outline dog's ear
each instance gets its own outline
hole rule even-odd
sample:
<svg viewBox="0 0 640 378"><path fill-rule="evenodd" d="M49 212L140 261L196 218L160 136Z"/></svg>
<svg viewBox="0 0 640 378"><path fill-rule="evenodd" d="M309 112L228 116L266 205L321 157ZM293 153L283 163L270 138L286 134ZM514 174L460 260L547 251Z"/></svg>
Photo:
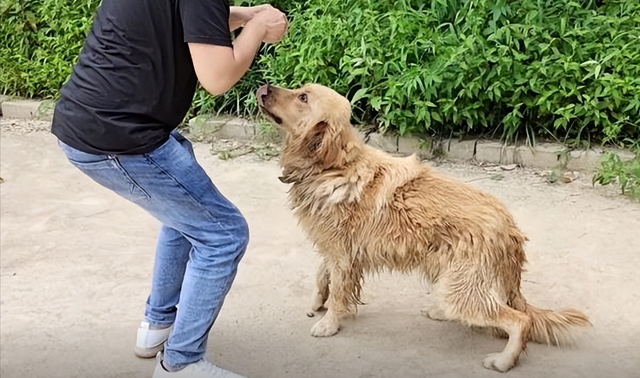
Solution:
<svg viewBox="0 0 640 378"><path fill-rule="evenodd" d="M294 170L290 169L284 169L283 172L282 176L279 176L278 179L283 183L288 184L293 183L297 183L299 182L298 178L294 176Z"/></svg>
<svg viewBox="0 0 640 378"><path fill-rule="evenodd" d="M328 130L329 124L325 121L321 121L310 128L304 136L303 139L303 146L306 151L313 155L314 155L321 149L324 137Z"/></svg>
<svg viewBox="0 0 640 378"><path fill-rule="evenodd" d="M339 139L339 130L337 130L331 125L330 121L325 120L318 123L309 129L303 140L304 147L311 157L315 158L320 165L324 168L335 165L340 153L341 143Z"/></svg>

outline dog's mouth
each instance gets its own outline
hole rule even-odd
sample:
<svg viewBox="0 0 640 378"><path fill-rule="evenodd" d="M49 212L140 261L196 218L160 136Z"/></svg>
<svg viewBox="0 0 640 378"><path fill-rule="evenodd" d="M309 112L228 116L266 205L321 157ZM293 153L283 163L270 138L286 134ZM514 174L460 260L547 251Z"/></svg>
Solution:
<svg viewBox="0 0 640 378"><path fill-rule="evenodd" d="M272 88L269 84L265 84L257 90L256 95L258 102L259 108L263 114L264 114L278 125L282 124L282 119L273 113L268 110L265 105L267 101L268 97L272 92Z"/></svg>
<svg viewBox="0 0 640 378"><path fill-rule="evenodd" d="M259 105L261 112L269 118L273 120L275 123L279 125L282 124L282 119L274 114L268 110L266 108L264 105Z"/></svg>

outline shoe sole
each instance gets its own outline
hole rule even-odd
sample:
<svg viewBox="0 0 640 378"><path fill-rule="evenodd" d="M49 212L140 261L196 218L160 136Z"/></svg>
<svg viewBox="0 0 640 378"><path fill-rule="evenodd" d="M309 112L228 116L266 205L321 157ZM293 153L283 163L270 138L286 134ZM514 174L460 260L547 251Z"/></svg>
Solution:
<svg viewBox="0 0 640 378"><path fill-rule="evenodd" d="M134 352L137 357L142 358L151 358L156 357L157 353L163 350L164 348L164 343L152 348L143 348L136 346L134 348Z"/></svg>

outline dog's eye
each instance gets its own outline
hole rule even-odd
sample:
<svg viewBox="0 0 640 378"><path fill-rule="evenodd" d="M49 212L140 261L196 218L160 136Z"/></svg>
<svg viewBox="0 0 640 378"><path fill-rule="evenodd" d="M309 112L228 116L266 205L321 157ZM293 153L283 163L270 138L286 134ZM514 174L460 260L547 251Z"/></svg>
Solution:
<svg viewBox="0 0 640 378"><path fill-rule="evenodd" d="M304 103L307 103L307 95L304 93L298 96L300 101Z"/></svg>

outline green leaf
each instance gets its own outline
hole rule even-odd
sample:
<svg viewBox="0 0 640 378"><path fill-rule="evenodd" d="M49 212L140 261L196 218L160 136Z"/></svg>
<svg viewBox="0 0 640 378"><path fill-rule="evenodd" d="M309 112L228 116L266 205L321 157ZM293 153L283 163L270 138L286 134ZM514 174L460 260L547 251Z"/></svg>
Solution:
<svg viewBox="0 0 640 378"><path fill-rule="evenodd" d="M361 88L355 93L351 100L351 103L355 103L359 100L365 97L368 91L368 88Z"/></svg>

